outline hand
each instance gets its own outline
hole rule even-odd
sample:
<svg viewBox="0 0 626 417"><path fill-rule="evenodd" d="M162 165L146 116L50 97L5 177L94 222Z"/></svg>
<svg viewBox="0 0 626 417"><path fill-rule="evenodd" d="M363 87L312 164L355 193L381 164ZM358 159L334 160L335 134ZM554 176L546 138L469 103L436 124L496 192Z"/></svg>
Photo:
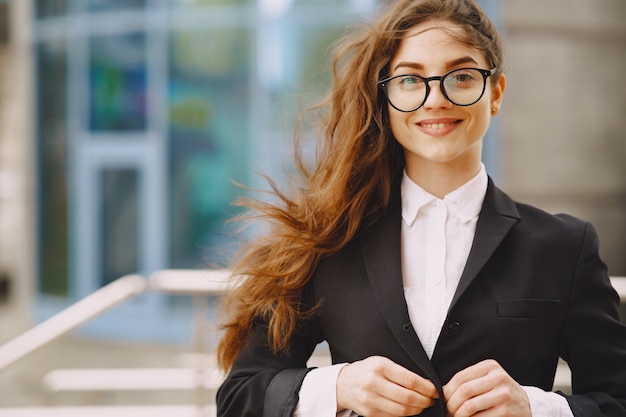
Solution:
<svg viewBox="0 0 626 417"><path fill-rule="evenodd" d="M482 417L496 417L500 416L513 417L532 417L528 398L523 388L509 376L507 372L494 360L485 360L458 372L443 388L449 416L458 417L474 416L478 415Z"/></svg>
<svg viewBox="0 0 626 417"><path fill-rule="evenodd" d="M433 383L384 357L373 356L345 366L340 372L337 381L337 397L338 411L348 409L365 416L372 417L391 417L416 415L434 404L434 399L438 397L437 391Z"/></svg>

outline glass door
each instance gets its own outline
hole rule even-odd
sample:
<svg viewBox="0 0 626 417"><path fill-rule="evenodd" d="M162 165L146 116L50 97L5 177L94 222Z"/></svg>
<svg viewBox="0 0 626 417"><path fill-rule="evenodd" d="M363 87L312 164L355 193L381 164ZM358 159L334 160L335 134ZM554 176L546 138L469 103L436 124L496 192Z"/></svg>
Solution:
<svg viewBox="0 0 626 417"><path fill-rule="evenodd" d="M69 78L81 88L70 88L68 105L71 122L69 131L70 211L70 272L73 298L81 298L127 274L137 273L146 275L168 266L167 247L167 173L166 138L162 114L167 83L163 75L164 62L161 56L165 37L161 32L147 32L133 22L120 25L111 17L102 20L102 28L95 24L100 15L89 9L91 13L83 15L92 23L85 25L86 33L73 39L75 48L70 59ZM168 315L165 306L166 295L148 292L115 309L84 327L83 331L102 337L155 340L176 338L177 330L187 327Z"/></svg>
<svg viewBox="0 0 626 417"><path fill-rule="evenodd" d="M75 291L77 296L82 297L126 274L135 273L148 273L164 267L164 247L163 173L163 157L157 142L146 136L122 144L116 139L85 140L75 151L75 190L72 203L76 214L73 241L81 243L75 246L74 269L77 275Z"/></svg>

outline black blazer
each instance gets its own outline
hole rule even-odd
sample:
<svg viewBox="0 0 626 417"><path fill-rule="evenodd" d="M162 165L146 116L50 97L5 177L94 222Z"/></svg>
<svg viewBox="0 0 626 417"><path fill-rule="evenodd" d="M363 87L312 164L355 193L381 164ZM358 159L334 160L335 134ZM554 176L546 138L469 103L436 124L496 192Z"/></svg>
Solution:
<svg viewBox="0 0 626 417"><path fill-rule="evenodd" d="M484 204L481 210L471 251L431 360L427 356L410 322L402 285L400 254L401 217L399 199L392 204L383 219L336 254L321 261L303 295L304 304L315 305L321 301L321 308L315 317L300 324L292 339L288 353L274 358L267 345L267 326L260 319L217 394L218 417L291 417L302 381L307 372L306 363L317 343L327 340L333 363L352 362L374 355L381 355L433 381L443 399L441 388L457 372L484 359L495 359L520 384L551 391L559 356L568 362L572 372L572 395L565 396L575 416L626 416L626 327L620 323L618 310L619 298L611 286L606 267L599 257L597 235L591 225L567 215L551 215L529 206L516 203L496 187L490 179ZM438 402L421 416L445 416L445 404Z"/></svg>

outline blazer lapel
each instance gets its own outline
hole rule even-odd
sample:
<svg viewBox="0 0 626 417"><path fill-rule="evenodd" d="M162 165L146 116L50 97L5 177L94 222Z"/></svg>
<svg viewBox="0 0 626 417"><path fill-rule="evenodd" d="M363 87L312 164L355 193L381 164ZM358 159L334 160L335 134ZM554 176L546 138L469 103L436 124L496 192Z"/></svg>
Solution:
<svg viewBox="0 0 626 417"><path fill-rule="evenodd" d="M513 226L520 218L517 208L513 200L495 186L490 177L485 200L478 219L474 240L463 272L458 286L448 311L450 311L481 270Z"/></svg>
<svg viewBox="0 0 626 417"><path fill-rule="evenodd" d="M438 382L438 376L415 332L412 328L405 299L402 276L401 259L401 217L399 201L395 201L390 206L386 216L364 235L362 241L363 258L369 281L374 293L377 304L387 324L398 342L417 365L425 377Z"/></svg>

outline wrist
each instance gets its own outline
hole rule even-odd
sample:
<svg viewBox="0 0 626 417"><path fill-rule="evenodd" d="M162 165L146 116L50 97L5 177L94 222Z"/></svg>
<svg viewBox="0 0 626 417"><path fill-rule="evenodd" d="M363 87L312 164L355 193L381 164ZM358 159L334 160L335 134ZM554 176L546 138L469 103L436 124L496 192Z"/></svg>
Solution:
<svg viewBox="0 0 626 417"><path fill-rule="evenodd" d="M340 367L337 374L336 385L336 412L338 413L347 409L347 407L344 403L343 384L342 375L343 371L349 366L348 362L343 364L335 365Z"/></svg>

